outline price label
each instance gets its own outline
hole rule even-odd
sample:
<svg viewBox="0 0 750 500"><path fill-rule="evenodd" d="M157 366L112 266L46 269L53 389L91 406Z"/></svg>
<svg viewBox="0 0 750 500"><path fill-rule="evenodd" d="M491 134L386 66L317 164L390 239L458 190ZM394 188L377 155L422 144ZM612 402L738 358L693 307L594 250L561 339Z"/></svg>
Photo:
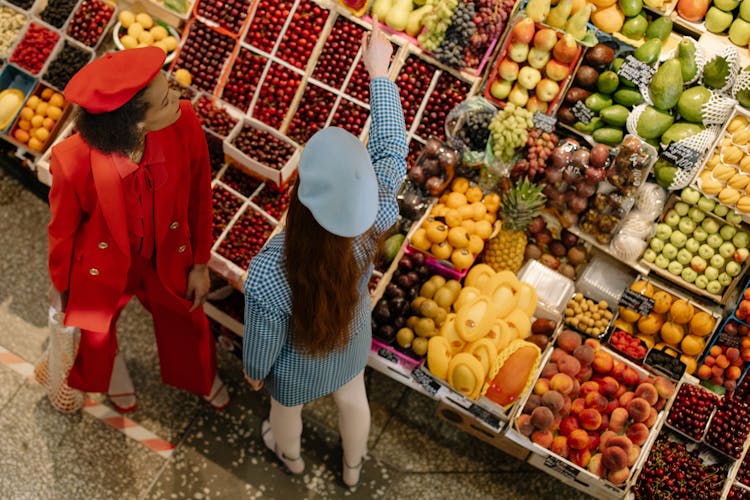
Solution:
<svg viewBox="0 0 750 500"><path fill-rule="evenodd" d="M482 407L477 404L472 404L468 409L469 412L492 429L499 431L502 427L500 419L494 415L488 410Z"/></svg>
<svg viewBox="0 0 750 500"><path fill-rule="evenodd" d="M391 362L391 363L398 364L398 357L393 353L386 349L382 347L378 349L377 354L381 357Z"/></svg>
<svg viewBox="0 0 750 500"><path fill-rule="evenodd" d="M534 127L538 128L546 132L553 132L555 128L557 122L557 118L555 116L540 112L536 111L533 116L533 121Z"/></svg>
<svg viewBox="0 0 750 500"><path fill-rule="evenodd" d="M574 480L577 480L579 472L575 467L562 461L562 460L550 455L545 458L544 462L544 466L555 471L564 476Z"/></svg>
<svg viewBox="0 0 750 500"><path fill-rule="evenodd" d="M678 142L671 142L661 154L663 157L671 162L681 169L690 171L698 165L701 156L701 152L695 150L685 145Z"/></svg>
<svg viewBox="0 0 750 500"><path fill-rule="evenodd" d="M412 376L422 387L427 393L434 397L440 389L441 385L427 374L421 368L417 368L412 372Z"/></svg>
<svg viewBox="0 0 750 500"><path fill-rule="evenodd" d="M681 379L686 369L686 365L678 359L658 349L650 349L643 363L651 367L655 370L662 373L669 378L675 380Z"/></svg>
<svg viewBox="0 0 750 500"><path fill-rule="evenodd" d="M651 313L653 309L655 301L653 299L629 289L626 289L621 296L619 302L620 306L628 308L637 312L641 315L645 316Z"/></svg>
<svg viewBox="0 0 750 500"><path fill-rule="evenodd" d="M643 62L631 55L628 55L625 59L618 72L619 77L628 80L638 86L647 86L651 81L655 72L654 68Z"/></svg>
<svg viewBox="0 0 750 500"><path fill-rule="evenodd" d="M738 336L730 335L724 332L720 332L716 344L726 346L728 347L741 348L741 338Z"/></svg>
<svg viewBox="0 0 750 500"><path fill-rule="evenodd" d="M572 113L577 120L585 124L589 124L594 117L596 116L595 112L588 108L585 104L583 100L578 100L571 109Z"/></svg>

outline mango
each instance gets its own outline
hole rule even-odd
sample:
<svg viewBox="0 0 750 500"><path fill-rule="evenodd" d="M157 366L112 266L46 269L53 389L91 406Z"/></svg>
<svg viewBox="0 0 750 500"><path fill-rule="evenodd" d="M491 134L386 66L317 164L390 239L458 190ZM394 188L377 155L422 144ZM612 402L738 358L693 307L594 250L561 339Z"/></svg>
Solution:
<svg viewBox="0 0 750 500"><path fill-rule="evenodd" d="M646 106L639 117L636 124L636 131L639 136L646 139L658 139L674 122L674 117L670 114L660 110L652 106Z"/></svg>
<svg viewBox="0 0 750 500"><path fill-rule="evenodd" d="M676 106L682 91L683 83L680 62L676 59L670 59L662 64L656 72L649 86L649 94L655 107L662 110L667 111Z"/></svg>
<svg viewBox="0 0 750 500"><path fill-rule="evenodd" d="M592 134L596 130L607 125L599 116L595 116L587 125L579 121L574 124L574 128L579 131L586 134Z"/></svg>
<svg viewBox="0 0 750 500"><path fill-rule="evenodd" d="M729 64L725 58L721 56L716 56L705 65L703 71L703 83L707 88L719 89L723 88L730 73L730 68Z"/></svg>
<svg viewBox="0 0 750 500"><path fill-rule="evenodd" d="M592 12L590 17L593 24L602 31L606 33L614 33L620 31L625 21L625 17L622 11L618 5L615 3L607 7L601 8L597 8L596 11Z"/></svg>
<svg viewBox="0 0 750 500"><path fill-rule="evenodd" d="M618 4L624 15L628 17L638 16L639 13L641 13L643 5L642 0L619 0Z"/></svg>
<svg viewBox="0 0 750 500"><path fill-rule="evenodd" d="M658 60L660 54L662 42L661 38L655 37L649 38L648 29L646 35L648 39L645 43L636 49L633 54L636 59L647 64L652 65Z"/></svg>
<svg viewBox="0 0 750 500"><path fill-rule="evenodd" d="M698 123L702 123L702 108L710 99L712 94L710 90L702 86L695 86L683 91L679 98L677 105L678 112L683 119L690 122Z"/></svg>
<svg viewBox="0 0 750 500"><path fill-rule="evenodd" d="M678 169L677 167L667 160L659 158L653 167L656 180L658 185L665 188L669 188L673 181Z"/></svg>
<svg viewBox="0 0 750 500"><path fill-rule="evenodd" d="M665 145L685 139L701 132L706 128L702 125L693 123L681 122L676 122L667 129L661 137L661 142Z"/></svg>
<svg viewBox="0 0 750 500"><path fill-rule="evenodd" d="M683 82L686 83L690 82L696 77L698 69L696 59L696 44L686 37L682 39L678 45L678 59L680 63Z"/></svg>
<svg viewBox="0 0 750 500"><path fill-rule="evenodd" d="M632 107L640 104L644 102L643 97L639 91L632 89L625 88L621 88L616 91L613 95L613 99L615 103L628 107Z"/></svg>
<svg viewBox="0 0 750 500"><path fill-rule="evenodd" d="M624 22L621 30L623 35L634 40L639 40L643 38L647 29L648 22L643 16L634 16L636 17L631 17Z"/></svg>
<svg viewBox="0 0 750 500"><path fill-rule="evenodd" d="M645 36L648 38L658 38L662 41L665 41L671 34L673 26L673 20L668 16L661 16L652 21L647 28Z"/></svg>
<svg viewBox="0 0 750 500"><path fill-rule="evenodd" d="M605 123L612 126L621 128L625 126L629 115L629 110L624 106L617 104L605 108L600 111L600 116Z"/></svg>
<svg viewBox="0 0 750 500"><path fill-rule="evenodd" d="M603 109L612 105L612 98L605 94L597 92L592 94L585 99L585 105L590 109L595 112L599 112Z"/></svg>
<svg viewBox="0 0 750 500"><path fill-rule="evenodd" d="M613 71L609 70L601 73L597 81L597 89L602 93L607 94L611 94L617 90L619 83L619 76Z"/></svg>

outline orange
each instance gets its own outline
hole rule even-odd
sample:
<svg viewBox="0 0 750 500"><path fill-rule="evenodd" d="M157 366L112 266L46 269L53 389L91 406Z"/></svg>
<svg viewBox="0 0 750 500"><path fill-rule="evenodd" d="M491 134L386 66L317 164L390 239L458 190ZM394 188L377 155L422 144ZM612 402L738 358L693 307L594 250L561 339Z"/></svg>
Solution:
<svg viewBox="0 0 750 500"><path fill-rule="evenodd" d="M429 223L426 227L426 235L429 241L433 243L441 243L447 239L449 235L449 231L447 226L441 222L436 220Z"/></svg>
<svg viewBox="0 0 750 500"><path fill-rule="evenodd" d="M29 98L26 105L32 109L36 109L37 106L41 101L39 97L34 95Z"/></svg>
<svg viewBox="0 0 750 500"><path fill-rule="evenodd" d="M464 205L466 205L467 201L466 197L464 194L456 192L451 192L448 196L446 201L446 205L450 208L458 208Z"/></svg>
<svg viewBox="0 0 750 500"><path fill-rule="evenodd" d="M694 335L686 335L682 340L680 345L683 353L687 355L693 356L697 356L704 350L705 346L705 340L701 337Z"/></svg>
<svg viewBox="0 0 750 500"><path fill-rule="evenodd" d="M690 374L694 373L697 367L697 358L683 354L680 356L680 360L686 365L686 373Z"/></svg>
<svg viewBox="0 0 750 500"><path fill-rule="evenodd" d="M635 311L631 309L627 308L621 306L619 310L620 315L620 319L624 321L629 323L633 323L639 320L641 316Z"/></svg>
<svg viewBox="0 0 750 500"><path fill-rule="evenodd" d="M37 128L41 126L44 120L43 116L37 114L32 117L30 121L31 123L32 128Z"/></svg>
<svg viewBox="0 0 750 500"><path fill-rule="evenodd" d="M710 334L713 330L715 323L714 318L706 312L702 311L699 311L695 313L690 321L690 334L704 337Z"/></svg>
<svg viewBox="0 0 750 500"><path fill-rule="evenodd" d="M477 255L483 251L484 247L484 243L483 239L475 234L471 234L470 237L468 248L473 255Z"/></svg>
<svg viewBox="0 0 750 500"><path fill-rule="evenodd" d="M492 232L493 227L491 223L485 219L478 221L474 224L474 234L485 240L489 238Z"/></svg>
<svg viewBox="0 0 750 500"><path fill-rule="evenodd" d="M451 262L455 265L457 269L462 270L467 268L473 263L474 259L473 255L469 250L465 248L461 248L453 251L451 255Z"/></svg>
<svg viewBox="0 0 750 500"><path fill-rule="evenodd" d="M62 109L59 107L55 105L50 104L47 108L46 113L46 115L50 118L54 120L58 120L61 118L62 114Z"/></svg>
<svg viewBox="0 0 750 500"><path fill-rule="evenodd" d="M694 314L694 307L687 301L683 299L678 299L671 304L670 311L670 319L674 322L680 324L686 324L691 321Z"/></svg>
<svg viewBox="0 0 750 500"><path fill-rule="evenodd" d="M641 294L651 298L654 294L654 289L651 284L647 282L642 280L638 280L631 285L630 289L633 291Z"/></svg>
<svg viewBox="0 0 750 500"><path fill-rule="evenodd" d="M660 331L660 335L662 340L666 343L673 346L677 345L683 340L684 336L684 329L682 325L671 321L668 321L663 324Z"/></svg>
<svg viewBox="0 0 750 500"><path fill-rule="evenodd" d="M473 212L472 218L476 221L482 220L487 213L487 208L482 202L478 201L470 204L470 206Z"/></svg>
<svg viewBox="0 0 750 500"><path fill-rule="evenodd" d="M15 139L24 144L28 141L30 137L28 132L22 129L18 128L19 129L16 129L13 135Z"/></svg>
<svg viewBox="0 0 750 500"><path fill-rule="evenodd" d="M53 95L54 91L50 88L45 88L41 93L41 98L45 100L49 100L52 95Z"/></svg>
<svg viewBox="0 0 750 500"><path fill-rule="evenodd" d="M450 208L445 211L444 217L445 223L450 227L455 227L460 225L462 221L462 217L457 209Z"/></svg>
<svg viewBox="0 0 750 500"><path fill-rule="evenodd" d="M461 221L460 227L464 229L470 234L475 234L476 232L476 222L470 219L466 219Z"/></svg>
<svg viewBox="0 0 750 500"><path fill-rule="evenodd" d="M466 193L470 186L468 179L461 177L456 177L451 184L451 190L458 193L462 194Z"/></svg>
<svg viewBox="0 0 750 500"><path fill-rule="evenodd" d="M469 246L470 238L470 234L465 228L461 227L454 227L449 230L447 236L448 242L455 248L465 248ZM429 230L428 232L428 238L429 236Z"/></svg>
<svg viewBox="0 0 750 500"><path fill-rule="evenodd" d="M647 335L653 335L657 333L663 327L664 323L664 316L652 312L648 316L642 317L638 321L638 329L639 333Z"/></svg>
<svg viewBox="0 0 750 500"><path fill-rule="evenodd" d="M487 208L489 212L493 213L497 212L500 206L500 201L501 203L500 196L496 193L491 193L486 195L484 199L484 203Z"/></svg>
<svg viewBox="0 0 750 500"><path fill-rule="evenodd" d="M430 251L433 255L439 259L445 260L449 259L453 251L453 249L451 245L445 241L441 243L431 245Z"/></svg>
<svg viewBox="0 0 750 500"><path fill-rule="evenodd" d="M43 148L44 144L34 137L31 137L28 142L28 147L32 150L37 151L41 151L42 147Z"/></svg>
<svg viewBox="0 0 750 500"><path fill-rule="evenodd" d="M21 111L20 113L20 117L25 120L31 120L34 116L35 115L34 110L28 107L24 107Z"/></svg>
<svg viewBox="0 0 750 500"><path fill-rule="evenodd" d="M64 106L65 102L64 96L58 93L54 93L50 98L49 101L49 105L59 107L57 108L61 108Z"/></svg>
<svg viewBox="0 0 750 500"><path fill-rule="evenodd" d="M22 119L18 121L17 127L23 130L27 131L31 129L31 122L28 120Z"/></svg>
<svg viewBox="0 0 750 500"><path fill-rule="evenodd" d="M431 244L429 240L426 235L426 229L422 228L418 228L412 236L410 243L413 247L419 250L424 251L429 251Z"/></svg>
<svg viewBox="0 0 750 500"><path fill-rule="evenodd" d="M465 194L467 198L468 202L473 203L481 201L484 195L481 188L477 186L471 186L466 190Z"/></svg>
<svg viewBox="0 0 750 500"><path fill-rule="evenodd" d="M46 142L49 137L50 133L46 128L42 127L41 127L37 129L36 130L34 134L37 139L43 143Z"/></svg>
<svg viewBox="0 0 750 500"><path fill-rule="evenodd" d="M654 294L653 298L655 302L654 304L653 311L660 314L663 314L668 312L671 306L673 299L671 295L667 292L661 290L657 290Z"/></svg>

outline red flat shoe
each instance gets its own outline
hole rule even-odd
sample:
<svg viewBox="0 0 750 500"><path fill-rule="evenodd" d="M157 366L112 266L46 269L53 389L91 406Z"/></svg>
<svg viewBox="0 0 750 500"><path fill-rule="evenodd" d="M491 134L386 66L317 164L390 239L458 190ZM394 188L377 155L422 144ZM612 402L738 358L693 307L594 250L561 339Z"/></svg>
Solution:
<svg viewBox="0 0 750 500"><path fill-rule="evenodd" d="M211 395L207 396L203 396L203 399L207 401L213 407L215 411L221 411L227 407L231 403L231 398L228 393L227 389L224 383L222 381L217 390Z"/></svg>
<svg viewBox="0 0 750 500"><path fill-rule="evenodd" d="M137 400L131 405L126 407L120 405L115 402L115 398L127 398L132 397L135 399L135 392L127 392L129 393L112 394L108 394L109 401L119 413L126 413L134 411L137 409Z"/></svg>

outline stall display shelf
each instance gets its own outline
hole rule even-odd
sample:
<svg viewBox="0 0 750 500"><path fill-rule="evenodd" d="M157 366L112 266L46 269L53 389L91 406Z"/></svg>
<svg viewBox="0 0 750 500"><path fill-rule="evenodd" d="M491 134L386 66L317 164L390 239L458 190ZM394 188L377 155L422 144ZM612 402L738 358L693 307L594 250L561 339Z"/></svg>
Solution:
<svg viewBox="0 0 750 500"><path fill-rule="evenodd" d="M601 252L618 261L621 262L642 275L647 275L649 272L649 268L644 265L644 263L640 263L628 261L623 261L614 256L608 246L603 245L596 241L595 237L587 233L582 231L576 226L570 226L568 230Z"/></svg>

